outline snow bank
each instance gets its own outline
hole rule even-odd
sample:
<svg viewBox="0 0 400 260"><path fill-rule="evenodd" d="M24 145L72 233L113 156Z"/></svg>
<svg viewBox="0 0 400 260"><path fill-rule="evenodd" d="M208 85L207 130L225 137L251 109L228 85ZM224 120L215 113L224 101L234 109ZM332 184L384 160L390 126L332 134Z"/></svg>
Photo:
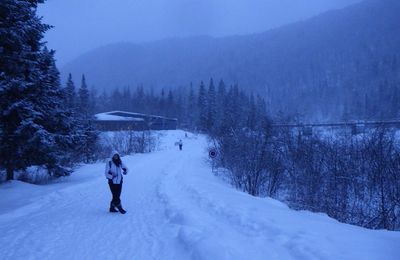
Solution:
<svg viewBox="0 0 400 260"><path fill-rule="evenodd" d="M45 186L39 186L15 182L0 185L0 245L1 259L193 259L336 259L398 259L400 254L400 232L375 231L340 223L322 214L291 210L286 205L273 199L253 197L234 189L213 174L207 162L207 143L205 137L190 134L186 139L184 131L162 131L160 150L150 154L140 154L121 158L130 169L129 175L125 176L121 202L128 211L126 215L108 213L110 194L103 174L104 163L83 166L63 183ZM183 139L183 152L179 150L174 144L179 139Z"/></svg>
<svg viewBox="0 0 400 260"><path fill-rule="evenodd" d="M160 195L167 205L167 215L171 223L179 226L179 239L194 259L266 259L332 259L398 259L400 252L398 245L400 241L400 232L378 231L369 230L359 227L340 223L324 214L318 214L305 211L295 211L288 208L284 203L268 198L256 198L235 190L212 174L208 165L205 160L206 152L206 139L201 137L191 145L189 143L181 162L169 170L159 190Z"/></svg>

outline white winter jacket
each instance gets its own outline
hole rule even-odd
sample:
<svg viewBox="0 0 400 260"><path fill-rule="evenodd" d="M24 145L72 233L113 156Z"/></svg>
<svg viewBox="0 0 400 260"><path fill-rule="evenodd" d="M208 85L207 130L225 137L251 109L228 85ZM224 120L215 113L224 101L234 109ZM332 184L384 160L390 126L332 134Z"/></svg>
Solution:
<svg viewBox="0 0 400 260"><path fill-rule="evenodd" d="M121 165L119 167L111 160L109 160L106 164L105 175L108 180L112 180L113 184L121 184L123 179L123 178L122 174L126 175L128 171L128 169L122 162Z"/></svg>

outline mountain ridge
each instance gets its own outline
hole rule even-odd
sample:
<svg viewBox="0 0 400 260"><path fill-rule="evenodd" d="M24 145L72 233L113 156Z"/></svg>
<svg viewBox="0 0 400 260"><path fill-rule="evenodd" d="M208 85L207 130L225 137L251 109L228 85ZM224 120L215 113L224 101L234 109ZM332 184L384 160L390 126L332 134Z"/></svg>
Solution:
<svg viewBox="0 0 400 260"><path fill-rule="evenodd" d="M337 109L344 110L345 103L353 101L345 93L354 88L359 95L374 95L379 84L385 80L392 84L397 84L399 77L398 67L400 39L400 17L396 14L400 13L400 3L393 0L368 0L342 9L327 12L316 17L261 33L242 36L231 36L220 38L204 36L158 41L144 44L118 43L97 49L82 56L62 69L63 80L70 71L75 76L85 73L90 83L99 89L111 89L121 87L142 85L156 89L180 87L212 78L217 80L222 79L229 84L237 83L245 88L270 97L272 110L277 111L282 109L281 103L289 104L298 101L301 95L320 95L316 93L302 93L313 90L344 92L343 96L338 95L327 103L334 103L341 100ZM279 98L289 93L293 94L294 100ZM314 107L301 108L303 113L309 113ZM295 113L297 108L291 108L291 113Z"/></svg>

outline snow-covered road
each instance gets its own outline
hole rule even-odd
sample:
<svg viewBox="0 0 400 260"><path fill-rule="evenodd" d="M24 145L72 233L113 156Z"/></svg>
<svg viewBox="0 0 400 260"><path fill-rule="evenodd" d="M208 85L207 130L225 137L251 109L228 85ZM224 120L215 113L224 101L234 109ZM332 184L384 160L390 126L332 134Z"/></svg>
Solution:
<svg viewBox="0 0 400 260"><path fill-rule="evenodd" d="M54 185L54 189L41 194L37 186L16 182L0 186L0 259L210 259L400 259L400 232L374 231L339 223L322 214L315 214L303 211L298 212L290 210L283 204L271 199L255 198L235 190L211 173L211 168L206 164L207 144L203 136L184 138L183 131L167 131L162 139L162 150L149 154L129 156L122 158L131 170L124 180L122 202L128 213L124 215L107 212L110 195L104 175L104 164L86 165L79 169L67 183ZM174 144L180 138L184 139L184 148L181 153Z"/></svg>

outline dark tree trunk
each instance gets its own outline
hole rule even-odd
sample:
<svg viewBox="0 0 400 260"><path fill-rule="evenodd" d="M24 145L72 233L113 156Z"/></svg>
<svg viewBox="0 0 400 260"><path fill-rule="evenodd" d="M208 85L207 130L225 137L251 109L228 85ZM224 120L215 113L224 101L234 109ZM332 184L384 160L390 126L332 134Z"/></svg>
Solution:
<svg viewBox="0 0 400 260"><path fill-rule="evenodd" d="M14 172L13 168L9 167L8 166L6 171L7 173L7 179L6 179L7 181L15 179L14 178Z"/></svg>

